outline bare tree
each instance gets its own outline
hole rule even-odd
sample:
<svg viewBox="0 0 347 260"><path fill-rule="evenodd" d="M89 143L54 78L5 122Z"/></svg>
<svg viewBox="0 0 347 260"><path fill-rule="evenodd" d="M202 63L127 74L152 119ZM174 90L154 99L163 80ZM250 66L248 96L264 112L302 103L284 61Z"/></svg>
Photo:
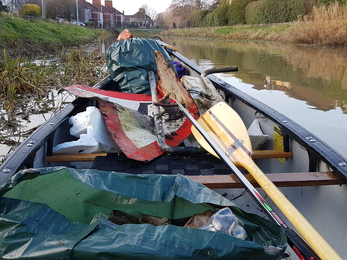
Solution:
<svg viewBox="0 0 347 260"><path fill-rule="evenodd" d="M46 17L49 18L53 19L62 18L68 21L69 21L76 16L76 5L75 0L58 0L60 1L52 0L46 0Z"/></svg>
<svg viewBox="0 0 347 260"><path fill-rule="evenodd" d="M75 0L45 0L46 2L46 17L49 18L55 19L59 17L61 17L65 19L66 20L70 21L73 16L74 18L76 11L76 5ZM42 0L8 0L4 1L12 12L18 12L19 9L25 4L34 4L38 5L42 8Z"/></svg>
<svg viewBox="0 0 347 260"><path fill-rule="evenodd" d="M145 9L146 14L150 17L152 21L155 21L157 18L158 14L156 10L152 8L150 8L147 4L143 4L142 7L143 8Z"/></svg>
<svg viewBox="0 0 347 260"><path fill-rule="evenodd" d="M211 5L213 1L211 0L172 0L171 5L172 6L185 6L185 7L189 6L195 9L196 10L201 10L208 9L210 5Z"/></svg>
<svg viewBox="0 0 347 260"><path fill-rule="evenodd" d="M7 5L4 5L2 1L0 0L0 12L8 12L9 11Z"/></svg>
<svg viewBox="0 0 347 260"><path fill-rule="evenodd" d="M172 28L178 28L187 27L188 23L187 22L189 17L193 12L201 10L209 9L213 2L213 0L172 0L171 4L169 8L163 15L161 18L162 20L162 24L165 24L165 27Z"/></svg>

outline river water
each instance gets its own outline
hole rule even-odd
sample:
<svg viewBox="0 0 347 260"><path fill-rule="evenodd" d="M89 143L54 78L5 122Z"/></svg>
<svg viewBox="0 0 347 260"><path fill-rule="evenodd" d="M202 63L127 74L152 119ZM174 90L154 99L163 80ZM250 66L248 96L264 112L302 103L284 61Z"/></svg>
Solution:
<svg viewBox="0 0 347 260"><path fill-rule="evenodd" d="M234 73L216 74L222 79L287 116L303 126L346 157L347 157L347 48L318 47L310 46L297 46L274 43L262 43L208 40L164 37L164 41L177 49L180 53L193 60L199 65L206 69L213 67L238 66L238 72Z"/></svg>

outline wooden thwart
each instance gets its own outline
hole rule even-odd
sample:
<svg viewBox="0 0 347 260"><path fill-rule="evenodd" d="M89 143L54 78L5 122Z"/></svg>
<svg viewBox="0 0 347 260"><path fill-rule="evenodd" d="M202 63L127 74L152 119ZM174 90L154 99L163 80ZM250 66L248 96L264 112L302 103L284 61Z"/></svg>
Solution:
<svg viewBox="0 0 347 260"><path fill-rule="evenodd" d="M298 173L278 173L266 174L269 179L278 187L286 187L309 186L334 185L338 185L347 184L344 180L332 172L302 172ZM186 176L212 189L225 188L243 188L243 186L237 179L235 175L208 175L204 176ZM93 153L89 154L57 154L46 157L46 162L61 162L84 161L94 161L96 156L106 156L106 153ZM276 153L279 157L274 158L289 158L287 156L291 155L290 151L289 152ZM255 187L259 187L250 174L246 174L245 176ZM257 151L253 151L256 156L261 155L265 155L269 151L265 149L265 153L261 152L258 155ZM260 158L272 158L274 157L257 157ZM271 154L274 151L270 151Z"/></svg>
<svg viewBox="0 0 347 260"><path fill-rule="evenodd" d="M346 181L341 178L337 176L332 172L301 172L297 173L279 173L265 174L277 187L287 187L310 186L333 185L339 185L346 184ZM191 179L200 183L212 189L233 188L244 188L244 186L240 183L235 175L208 175L204 176L186 176ZM251 182L253 186L258 187L259 186L252 176L251 174L245 174L245 177Z"/></svg>
<svg viewBox="0 0 347 260"><path fill-rule="evenodd" d="M51 156L47 156L46 158L46 162L79 162L94 161L97 156L107 156L107 153L82 153L80 154L55 154Z"/></svg>
<svg viewBox="0 0 347 260"><path fill-rule="evenodd" d="M90 153L88 154L82 153L80 154L55 154L51 156L47 156L46 159L47 162L64 162L83 161L94 161L96 156L105 156L108 154L106 153ZM287 152L275 150L253 150L253 154L252 158L255 159L277 158L292 158L292 154L291 152Z"/></svg>
<svg viewBox="0 0 347 260"><path fill-rule="evenodd" d="M253 150L252 158L255 159L260 159L277 158L292 158L292 152L288 152L277 150Z"/></svg>

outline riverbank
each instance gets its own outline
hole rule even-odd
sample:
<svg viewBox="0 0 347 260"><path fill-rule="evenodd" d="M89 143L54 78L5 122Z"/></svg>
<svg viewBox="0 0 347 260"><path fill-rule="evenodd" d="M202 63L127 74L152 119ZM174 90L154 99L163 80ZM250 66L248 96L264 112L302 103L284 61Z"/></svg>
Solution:
<svg viewBox="0 0 347 260"><path fill-rule="evenodd" d="M191 28L173 29L161 32L162 36L194 37L199 37L226 40L268 41L295 44L327 46L340 46L347 47L347 36L346 32L347 24L347 5L332 4L327 7L323 6L314 8L311 14L299 17L297 21L291 23L281 24L248 25L244 25L221 27L209 27Z"/></svg>
<svg viewBox="0 0 347 260"><path fill-rule="evenodd" d="M325 29L317 23L318 24L305 24L298 22L287 24L263 25L243 25L228 27L214 27L192 28L172 29L160 32L162 36L189 37L209 38L211 39L228 40L259 41L277 42L282 43L306 45L329 46L340 46L347 47L347 35L345 31L347 27L347 20L340 22L341 26L329 26Z"/></svg>
<svg viewBox="0 0 347 260"><path fill-rule="evenodd" d="M60 23L53 21L48 21L40 19L23 19L12 14L4 13L0 13L0 22L1 26L0 31L0 46L1 50L5 49L7 54L11 58L16 58L19 56L33 58L43 57L57 52L64 48L68 48L74 46L79 46L96 40L104 33L103 30L97 29L92 29L74 25L67 23ZM0 58L3 58L3 51L0 54Z"/></svg>

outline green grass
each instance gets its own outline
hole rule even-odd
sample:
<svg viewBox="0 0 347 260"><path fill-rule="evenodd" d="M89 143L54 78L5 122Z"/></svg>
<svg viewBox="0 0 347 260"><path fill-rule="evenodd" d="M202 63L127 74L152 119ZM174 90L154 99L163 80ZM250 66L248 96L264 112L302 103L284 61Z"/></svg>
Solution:
<svg viewBox="0 0 347 260"><path fill-rule="evenodd" d="M0 22L1 26L0 31L0 47L4 48L14 43L17 47L21 43L26 43L37 44L41 46L51 46L51 48L68 47L85 43L100 36L101 30L87 28L66 23L58 23L54 21L46 21L39 19L32 19L28 20L20 18L10 14L0 13Z"/></svg>
<svg viewBox="0 0 347 260"><path fill-rule="evenodd" d="M47 94L49 87L59 87L76 83L92 85L105 76L103 68L105 61L99 57L95 57L94 53L86 53L83 51L72 47L77 47L85 43L90 43L110 34L105 30L87 28L66 23L59 23L52 21L47 21L40 19L23 19L7 13L0 13L0 83L0 109L7 111L9 120L13 117L16 107L23 99L30 97L40 99ZM62 61L49 67L43 64L39 66L34 65L31 61L33 57L39 57L44 60L49 54L53 54Z"/></svg>

